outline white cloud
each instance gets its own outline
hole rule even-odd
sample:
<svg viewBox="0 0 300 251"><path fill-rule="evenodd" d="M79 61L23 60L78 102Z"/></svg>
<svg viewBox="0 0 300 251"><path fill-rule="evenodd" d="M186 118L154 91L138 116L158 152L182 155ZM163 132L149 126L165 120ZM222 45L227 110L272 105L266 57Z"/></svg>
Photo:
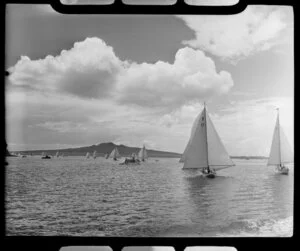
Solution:
<svg viewBox="0 0 300 251"><path fill-rule="evenodd" d="M133 104L149 107L164 107L172 110L188 103L198 102L205 99L208 99L213 96L227 93L233 85L233 81L229 72L223 71L217 74L214 62L201 51L186 47L177 51L173 64L159 61L154 64L142 63L144 64L131 64L130 66L119 79L120 84L118 89L120 94L119 99L120 103Z"/></svg>
<svg viewBox="0 0 300 251"><path fill-rule="evenodd" d="M88 38L82 42L75 43L73 48L67 51L63 50L59 56L54 57L50 55L43 59L33 60L25 56L21 57L17 64L9 69L11 73L10 80L13 85L24 86L43 91L62 92L83 97L100 97L107 96L116 83L115 77L122 68L122 63L115 55L112 47L106 45L105 42L97 38Z"/></svg>
<svg viewBox="0 0 300 251"><path fill-rule="evenodd" d="M132 104L144 107L152 107L167 108L169 111L175 109L187 103L195 102L228 92L233 85L233 81L230 74L225 71L217 72L214 62L201 51L192 49L187 47L177 51L173 64L160 61L152 64L146 63L139 64L134 62L121 61L115 54L112 47L106 45L104 41L94 37L75 43L73 48L68 51L64 50L57 57L49 56L43 59L33 60L23 55L14 67L9 68L11 75L9 78L12 85L36 90L44 92L63 93L84 98L91 98L104 99L111 98L122 104Z"/></svg>
<svg viewBox="0 0 300 251"><path fill-rule="evenodd" d="M274 45L281 43L281 32L287 27L286 18L286 10L279 7L265 6L248 6L243 12L235 15L215 16L177 16L185 21L186 25L195 32L195 39L183 41L184 44L207 51L222 58L235 62L240 59L248 56L256 52L267 50L274 47Z"/></svg>

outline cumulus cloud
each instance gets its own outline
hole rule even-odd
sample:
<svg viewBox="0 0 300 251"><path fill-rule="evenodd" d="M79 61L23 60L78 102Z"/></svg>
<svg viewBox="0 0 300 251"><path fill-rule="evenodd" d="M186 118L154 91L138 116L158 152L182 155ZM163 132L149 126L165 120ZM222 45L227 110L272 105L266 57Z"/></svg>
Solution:
<svg viewBox="0 0 300 251"><path fill-rule="evenodd" d="M154 107L158 106L168 108L179 107L186 103L190 103L200 101L216 95L225 94L233 85L233 81L229 72L223 71L217 73L214 62L201 51L186 47L177 51L173 65L159 60L154 64L150 64L146 63L140 64L133 63L119 78L120 84L118 88L120 94L119 99L120 103L133 104L143 106Z"/></svg>
<svg viewBox="0 0 300 251"><path fill-rule="evenodd" d="M107 96L116 83L116 76L122 69L122 62L118 59L114 53L113 48L105 44L103 40L96 38L88 38L83 41L75 43L73 48L68 51L64 50L57 57L49 56L43 59L36 60L32 60L26 56L22 56L15 66L8 69L11 74L9 79L13 85L28 87L38 90L47 91L62 92L82 97L89 97L94 98Z"/></svg>
<svg viewBox="0 0 300 251"><path fill-rule="evenodd" d="M280 42L280 34L287 26L285 13L282 8L278 7L260 6L248 6L243 12L235 15L217 16L177 16L185 22L187 26L195 32L195 38L191 40L185 40L183 43L195 48L200 48L224 59L227 59L233 62L259 51L268 50Z"/></svg>
<svg viewBox="0 0 300 251"><path fill-rule="evenodd" d="M11 75L9 79L13 86L28 88L44 92L63 93L85 98L105 99L110 98L121 104L132 104L144 107L163 107L173 110L185 104L195 102L228 92L233 85L231 74L225 71L217 72L214 62L201 51L186 47L177 51L173 64L160 61L152 64L148 63L139 64L134 62L121 61L115 54L112 47L108 46L103 40L94 37L75 43L73 48L69 50L64 50L57 57L49 56L43 59L33 60L23 55L14 67L9 68Z"/></svg>

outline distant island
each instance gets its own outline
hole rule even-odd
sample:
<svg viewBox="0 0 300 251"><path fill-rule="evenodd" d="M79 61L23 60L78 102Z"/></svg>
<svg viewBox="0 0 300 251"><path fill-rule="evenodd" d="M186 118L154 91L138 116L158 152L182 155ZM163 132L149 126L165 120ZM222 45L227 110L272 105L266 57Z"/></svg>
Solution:
<svg viewBox="0 0 300 251"><path fill-rule="evenodd" d="M108 153L110 153L116 146L121 156L129 156L133 153L138 153L141 148L137 147L131 147L120 144L120 145L115 144L111 142L107 143L101 143L97 145L88 146L76 148L57 149L45 150L38 150L18 151L15 152L25 155L40 155L44 152L50 155L55 155L58 150L60 154L64 154L64 156L84 156L88 152L92 153L92 152L96 151L98 156L103 156ZM153 150L151 149L147 149L148 156L151 157L177 158L181 158L182 154L173 152ZM231 158L236 159L266 159L269 157L261 156L231 156Z"/></svg>
<svg viewBox="0 0 300 251"><path fill-rule="evenodd" d="M236 159L268 159L268 157L262 156L231 156L231 158Z"/></svg>
<svg viewBox="0 0 300 251"><path fill-rule="evenodd" d="M58 150L60 154L64 153L64 156L82 156L84 155L88 152L92 153L96 151L98 156L103 156L108 153L111 153L114 148L117 147L119 152L121 156L131 156L132 152L137 154L140 150L142 148L135 147L131 147L120 144L121 145L117 145L111 142L107 143L101 143L97 145L75 148L44 150L17 151L20 153L26 155L40 155L44 152L49 155L55 155ZM154 150L150 149L147 149L147 153L149 157L155 157L176 158L180 158L182 154L171 152Z"/></svg>

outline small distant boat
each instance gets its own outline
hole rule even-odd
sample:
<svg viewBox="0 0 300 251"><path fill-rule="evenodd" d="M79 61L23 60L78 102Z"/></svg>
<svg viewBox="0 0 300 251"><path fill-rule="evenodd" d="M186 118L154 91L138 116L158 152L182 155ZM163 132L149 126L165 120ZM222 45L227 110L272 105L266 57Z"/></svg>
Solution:
<svg viewBox="0 0 300 251"><path fill-rule="evenodd" d="M125 165L123 164L128 165L137 165L135 164L139 165L140 164L140 160L137 158L135 153L132 153L131 157L124 159L126 160L122 163L119 164L121 165Z"/></svg>
<svg viewBox="0 0 300 251"><path fill-rule="evenodd" d="M40 158L42 159L51 159L50 155L45 155Z"/></svg>
<svg viewBox="0 0 300 251"><path fill-rule="evenodd" d="M97 153L98 152L94 151L93 156L94 159L96 159L97 155Z"/></svg>
<svg viewBox="0 0 300 251"><path fill-rule="evenodd" d="M86 154L86 158L87 160L90 156L90 153L88 151Z"/></svg>
<svg viewBox="0 0 300 251"><path fill-rule="evenodd" d="M109 156L111 159L112 157L114 161L115 159L115 161L119 158L121 157L118 151L117 147L115 147Z"/></svg>
<svg viewBox="0 0 300 251"><path fill-rule="evenodd" d="M183 169L200 169L205 177L210 178L214 178L216 175L216 171L219 170L230 167L235 165L228 154L206 110L205 102L203 111L199 114L194 123L192 128L191 135L189 141L181 158L179 161L184 163Z"/></svg>
<svg viewBox="0 0 300 251"><path fill-rule="evenodd" d="M144 161L148 158L147 153L147 149L146 151L145 144L142 149L139 151L138 156L138 157L140 161Z"/></svg>
<svg viewBox="0 0 300 251"><path fill-rule="evenodd" d="M270 166L276 166L276 169L275 169L278 173L288 175L289 171L289 168L284 164L292 163L294 158L293 153L287 139L282 127L280 126L279 117L279 110L277 107L277 113L278 111L276 123L273 135L272 143L269 157L267 165Z"/></svg>
<svg viewBox="0 0 300 251"><path fill-rule="evenodd" d="M59 151L58 153L57 151L55 156L58 158L59 156Z"/></svg>

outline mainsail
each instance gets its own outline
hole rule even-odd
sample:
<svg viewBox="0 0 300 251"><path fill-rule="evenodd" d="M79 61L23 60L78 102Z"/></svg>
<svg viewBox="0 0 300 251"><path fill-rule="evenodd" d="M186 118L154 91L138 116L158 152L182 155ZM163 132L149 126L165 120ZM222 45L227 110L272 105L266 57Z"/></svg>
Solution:
<svg viewBox="0 0 300 251"><path fill-rule="evenodd" d="M112 158L116 159L120 157L120 155L117 148L114 148L109 157Z"/></svg>
<svg viewBox="0 0 300 251"><path fill-rule="evenodd" d="M90 157L90 153L88 151L86 154L86 158L89 158Z"/></svg>
<svg viewBox="0 0 300 251"><path fill-rule="evenodd" d="M268 165L279 165L293 162L293 153L289 144L286 136L279 122L279 113L278 111L276 123L273 135L272 143L269 157L268 161Z"/></svg>
<svg viewBox="0 0 300 251"><path fill-rule="evenodd" d="M95 151L94 151L93 156L94 160L97 156L97 152Z"/></svg>
<svg viewBox="0 0 300 251"><path fill-rule="evenodd" d="M143 148L139 151L138 156L140 160L144 161L148 158L147 153L147 151L144 145Z"/></svg>
<svg viewBox="0 0 300 251"><path fill-rule="evenodd" d="M190 138L185 150L179 162L184 162L183 168L204 168L209 167L218 170L232 166L235 166L228 154L218 134L206 110L205 106L203 110L197 117L193 125Z"/></svg>
<svg viewBox="0 0 300 251"><path fill-rule="evenodd" d="M59 157L59 152L56 152L56 157Z"/></svg>

